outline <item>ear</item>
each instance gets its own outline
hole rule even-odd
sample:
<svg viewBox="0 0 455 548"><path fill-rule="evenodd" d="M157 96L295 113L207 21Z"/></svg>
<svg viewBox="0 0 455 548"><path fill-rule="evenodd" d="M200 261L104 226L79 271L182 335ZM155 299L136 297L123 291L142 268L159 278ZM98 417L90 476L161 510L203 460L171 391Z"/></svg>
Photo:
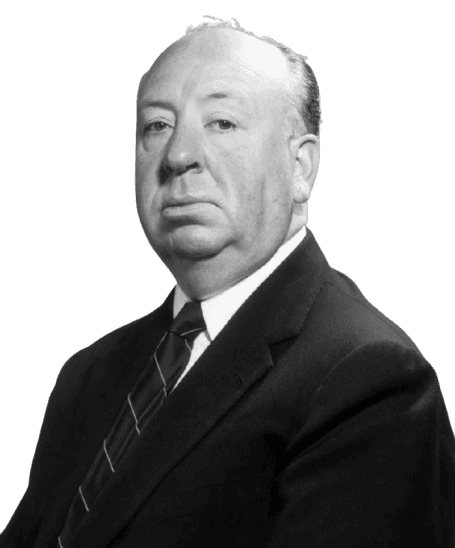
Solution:
<svg viewBox="0 0 455 548"><path fill-rule="evenodd" d="M312 134L305 134L291 138L291 152L294 165L293 181L294 183L294 203L299 204L306 203L310 197L317 173L319 164L319 158L320 150L318 137Z"/></svg>

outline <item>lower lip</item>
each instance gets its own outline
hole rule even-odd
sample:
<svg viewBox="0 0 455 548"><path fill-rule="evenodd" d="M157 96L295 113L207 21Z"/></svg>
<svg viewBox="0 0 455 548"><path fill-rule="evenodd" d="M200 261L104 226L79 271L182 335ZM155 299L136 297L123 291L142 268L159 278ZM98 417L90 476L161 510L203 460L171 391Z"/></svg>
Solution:
<svg viewBox="0 0 455 548"><path fill-rule="evenodd" d="M213 206L213 204L205 202L198 202L194 203L177 205L167 207L162 210L162 213L165 218L178 218L191 216L199 214L205 212L208 208Z"/></svg>

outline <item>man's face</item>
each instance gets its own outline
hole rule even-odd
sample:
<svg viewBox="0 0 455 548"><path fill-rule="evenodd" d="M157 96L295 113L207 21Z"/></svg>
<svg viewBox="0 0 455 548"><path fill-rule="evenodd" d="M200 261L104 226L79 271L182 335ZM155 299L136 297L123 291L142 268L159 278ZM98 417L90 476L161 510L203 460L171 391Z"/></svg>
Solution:
<svg viewBox="0 0 455 548"><path fill-rule="evenodd" d="M190 37L166 50L142 81L138 97L138 118L136 180L137 206L142 225L151 244L171 270L180 261L205 261L222 255L229 259L226 263L232 271L232 283L253 271L268 259L290 234L293 198L293 162L284 116L286 105L283 80L287 77L285 62L278 50L251 37L226 29L212 29Z"/></svg>

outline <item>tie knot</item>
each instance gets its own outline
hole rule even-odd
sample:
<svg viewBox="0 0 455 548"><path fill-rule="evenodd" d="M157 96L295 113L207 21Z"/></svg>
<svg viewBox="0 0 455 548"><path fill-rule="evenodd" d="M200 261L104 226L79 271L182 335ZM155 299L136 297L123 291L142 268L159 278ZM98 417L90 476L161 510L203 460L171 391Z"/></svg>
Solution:
<svg viewBox="0 0 455 548"><path fill-rule="evenodd" d="M206 325L204 319L200 302L193 301L187 302L175 318L168 331L178 335L188 340L193 341L199 333L206 329Z"/></svg>

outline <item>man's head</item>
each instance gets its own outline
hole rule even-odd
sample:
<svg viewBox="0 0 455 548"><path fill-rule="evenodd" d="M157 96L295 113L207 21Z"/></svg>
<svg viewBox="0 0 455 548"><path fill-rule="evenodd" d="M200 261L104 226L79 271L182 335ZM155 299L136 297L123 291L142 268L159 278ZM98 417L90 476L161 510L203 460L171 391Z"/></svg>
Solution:
<svg viewBox="0 0 455 548"><path fill-rule="evenodd" d="M206 298L232 285L264 264L280 246L306 223L306 206L317 171L319 154L318 139L308 129L297 103L296 73L290 68L290 61L280 48L239 30L208 27L191 32L164 51L141 81L138 96L138 115L136 177L136 189L139 217L149 241L189 296L199 299Z"/></svg>

